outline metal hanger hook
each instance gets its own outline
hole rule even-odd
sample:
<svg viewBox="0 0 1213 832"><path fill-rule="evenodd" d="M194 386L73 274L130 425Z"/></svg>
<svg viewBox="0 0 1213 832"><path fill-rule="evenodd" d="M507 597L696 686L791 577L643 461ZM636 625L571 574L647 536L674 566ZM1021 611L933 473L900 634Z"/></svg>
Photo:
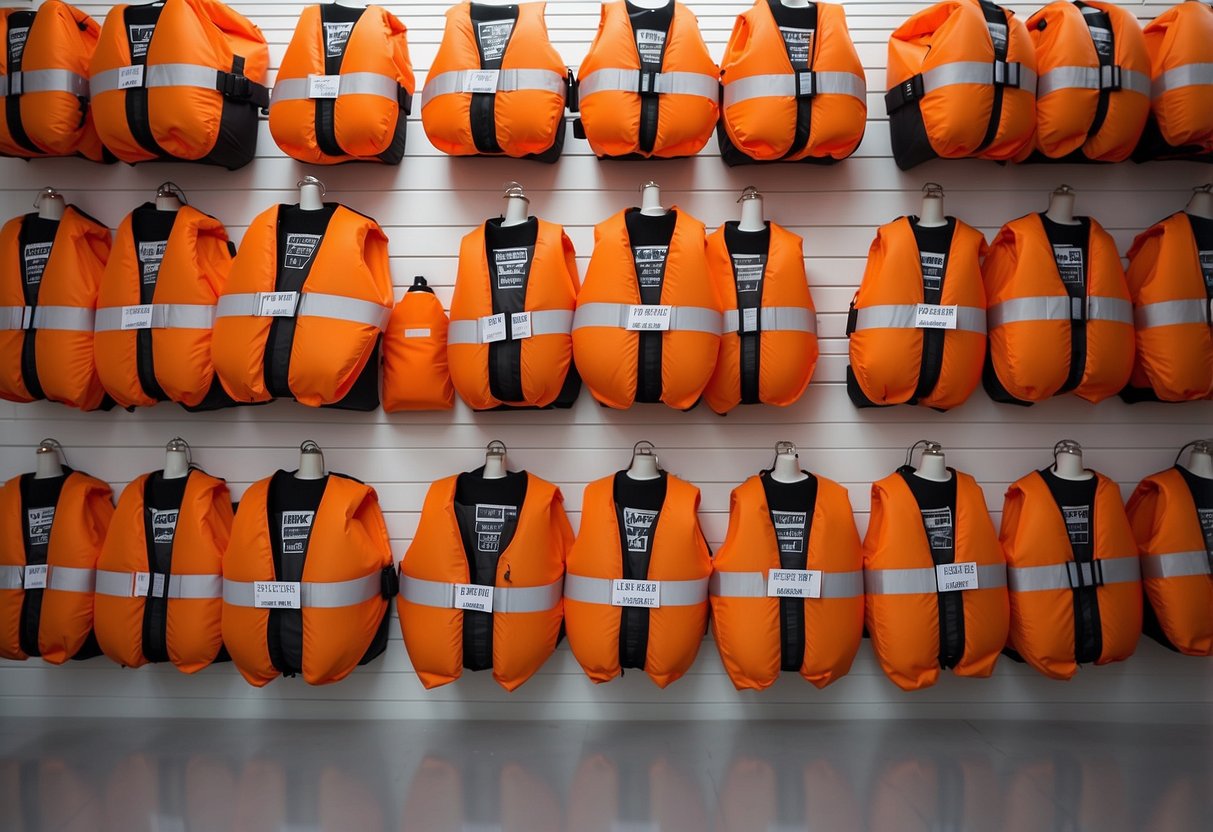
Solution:
<svg viewBox="0 0 1213 832"><path fill-rule="evenodd" d="M1197 186L1192 189L1194 193L1213 193L1213 182Z"/></svg>
<svg viewBox="0 0 1213 832"><path fill-rule="evenodd" d="M300 454L319 454L321 458L321 466L322 470L327 470L326 468L323 450L315 441L309 439L301 443L300 448Z"/></svg>
<svg viewBox="0 0 1213 832"><path fill-rule="evenodd" d="M165 447L166 452L184 452L187 458L187 467L192 467L192 450L188 442L178 435L170 440Z"/></svg>
<svg viewBox="0 0 1213 832"><path fill-rule="evenodd" d="M645 440L640 440L634 444L629 469L638 455L644 455L653 456L657 468L660 470L660 462L659 457L656 452L655 446L651 441Z"/></svg>
<svg viewBox="0 0 1213 832"><path fill-rule="evenodd" d="M1053 196L1064 195L1073 195L1078 192L1071 186L1063 183L1053 190L1052 194Z"/></svg>
<svg viewBox="0 0 1213 832"><path fill-rule="evenodd" d="M503 185L503 199L514 198L521 198L529 204L530 202L529 198L526 194L524 189L519 182L511 180Z"/></svg>
<svg viewBox="0 0 1213 832"><path fill-rule="evenodd" d="M1078 441L1070 439L1063 439L1056 443L1053 450L1055 461L1058 456L1063 453L1067 453L1081 456L1083 452L1082 446Z"/></svg>
<svg viewBox="0 0 1213 832"><path fill-rule="evenodd" d="M41 440L36 450L36 454L51 453L55 453L59 456L64 467L69 467L65 450L59 441L53 438L48 437Z"/></svg>
<svg viewBox="0 0 1213 832"><path fill-rule="evenodd" d="M1191 448L1194 453L1201 453L1213 456L1213 438L1193 440L1187 443L1180 448L1175 458L1174 465L1178 465L1185 451Z"/></svg>
<svg viewBox="0 0 1213 832"><path fill-rule="evenodd" d="M742 194L736 201L737 204L747 200L756 199L762 199L763 196L756 186L752 185L748 185L743 190Z"/></svg>
<svg viewBox="0 0 1213 832"><path fill-rule="evenodd" d="M301 188L305 185L314 185L319 187L321 192L322 197L327 195L327 190L324 182L313 176L309 175L297 181L296 188Z"/></svg>
<svg viewBox="0 0 1213 832"><path fill-rule="evenodd" d="M52 187L47 186L38 191L32 206L36 209L41 208L41 201L45 198L63 198L61 193Z"/></svg>
<svg viewBox="0 0 1213 832"><path fill-rule="evenodd" d="M156 197L159 198L169 196L174 196L183 205L188 205L188 201L182 189L172 181L165 181L157 188Z"/></svg>
<svg viewBox="0 0 1213 832"><path fill-rule="evenodd" d="M503 458L507 455L508 449L504 442L495 439L486 444L486 458L492 456L498 456Z"/></svg>
<svg viewBox="0 0 1213 832"><path fill-rule="evenodd" d="M643 194L646 189L651 187L660 188L660 186L657 182L653 180L649 180L641 185L639 188L639 192Z"/></svg>
<svg viewBox="0 0 1213 832"><path fill-rule="evenodd" d="M908 467L912 465L913 455L915 451L921 447L923 454L930 454L937 455L942 453L943 447L941 443L932 440L920 439L911 445L907 450L905 460L905 466Z"/></svg>
<svg viewBox="0 0 1213 832"><path fill-rule="evenodd" d="M945 193L943 187L939 183L933 182L926 182L922 188L922 193L926 196L930 197L945 198Z"/></svg>

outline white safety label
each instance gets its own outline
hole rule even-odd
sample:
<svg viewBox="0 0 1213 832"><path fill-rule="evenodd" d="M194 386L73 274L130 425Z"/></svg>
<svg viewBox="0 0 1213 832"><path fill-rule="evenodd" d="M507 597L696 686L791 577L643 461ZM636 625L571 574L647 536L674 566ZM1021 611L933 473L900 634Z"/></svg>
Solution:
<svg viewBox="0 0 1213 832"><path fill-rule="evenodd" d="M27 508L27 520L29 535L29 542L31 546L44 546L49 544L49 538L55 515L56 509L53 505L47 507Z"/></svg>
<svg viewBox="0 0 1213 832"><path fill-rule="evenodd" d="M30 243L25 245L23 249L23 255L25 282L28 286L40 283L54 243L46 242L44 243Z"/></svg>
<svg viewBox="0 0 1213 832"><path fill-rule="evenodd" d="M1114 39L1113 32L1106 28L1095 26L1089 26L1089 31L1093 42L1097 51L1101 58L1112 57L1114 46Z"/></svg>
<svg viewBox="0 0 1213 832"><path fill-rule="evenodd" d="M628 317L626 323L626 330L649 331L664 331L670 328L673 307L668 305L631 305L628 310Z"/></svg>
<svg viewBox="0 0 1213 832"><path fill-rule="evenodd" d="M38 565L25 565L23 572L23 588L26 590L41 589L45 589L47 585L49 568L47 564L42 564Z"/></svg>
<svg viewBox="0 0 1213 832"><path fill-rule="evenodd" d="M647 29L637 29L635 35L637 48L641 61L645 64L660 65L662 61L662 55L667 35L666 31Z"/></svg>
<svg viewBox="0 0 1213 832"><path fill-rule="evenodd" d="M1090 531L1089 526L1090 508L1089 504L1080 506L1061 506L1062 512L1071 544L1076 545L1084 545L1090 543Z"/></svg>
<svg viewBox="0 0 1213 832"><path fill-rule="evenodd" d="M476 504L474 510L474 531L476 535L478 551L488 553L498 553L501 549L501 543L506 523L517 518L518 510L517 506L488 504Z"/></svg>
<svg viewBox="0 0 1213 832"><path fill-rule="evenodd" d="M916 304L915 309L914 327L925 329L955 329L957 325L958 306L952 305Z"/></svg>
<svg viewBox="0 0 1213 832"><path fill-rule="evenodd" d="M482 318L482 326L481 339L483 343L493 343L506 340L507 336L505 318L505 313L499 313Z"/></svg>
<svg viewBox="0 0 1213 832"><path fill-rule="evenodd" d="M298 292L270 292L262 293L259 297L257 316L266 317L294 317L298 302Z"/></svg>
<svg viewBox="0 0 1213 832"><path fill-rule="evenodd" d="M132 24L128 27L128 38L130 46L131 58L136 59L146 56L155 28L155 24Z"/></svg>
<svg viewBox="0 0 1213 832"><path fill-rule="evenodd" d="M740 331L744 333L756 332L758 330L759 318L759 309L755 307L741 309L741 324Z"/></svg>
<svg viewBox="0 0 1213 832"><path fill-rule="evenodd" d="M761 290L767 257L761 254L731 254L736 286L739 293L753 293Z"/></svg>
<svg viewBox="0 0 1213 832"><path fill-rule="evenodd" d="M530 338L532 334L531 323L531 316L529 312L511 313L510 320L511 334L512 340L518 340Z"/></svg>
<svg viewBox="0 0 1213 832"><path fill-rule="evenodd" d="M1052 245L1053 251L1058 271L1062 281L1068 286L1084 286L1084 260L1082 247L1067 245Z"/></svg>
<svg viewBox="0 0 1213 832"><path fill-rule="evenodd" d="M315 511L283 511L281 517L280 535L284 554L301 554L305 552L311 529L314 521Z"/></svg>
<svg viewBox="0 0 1213 832"><path fill-rule="evenodd" d="M822 574L821 570L773 569L768 572L767 591L767 597L806 598L819 598L821 594L821 582Z"/></svg>
<svg viewBox="0 0 1213 832"><path fill-rule="evenodd" d="M1008 30L1006 23L996 23L987 21L986 25L991 37L994 49L1004 54L1007 48Z"/></svg>
<svg viewBox="0 0 1213 832"><path fill-rule="evenodd" d="M354 26L354 22L323 22L323 29L326 58L333 58L342 57Z"/></svg>
<svg viewBox="0 0 1213 832"><path fill-rule="evenodd" d="M467 93L490 94L496 94L499 82L499 70L470 70L463 75L463 82L462 91Z"/></svg>
<svg viewBox="0 0 1213 832"><path fill-rule="evenodd" d="M307 98L312 99L336 99L340 94L341 75L331 75L309 74L307 78Z"/></svg>
<svg viewBox="0 0 1213 832"><path fill-rule="evenodd" d="M141 272L141 281L144 285L153 284L157 281L158 275L167 247L167 240L139 242L137 249Z"/></svg>
<svg viewBox="0 0 1213 832"><path fill-rule="evenodd" d="M923 278L923 286L925 291L939 291L941 288L947 254L935 252L928 252L922 251L920 255L920 266Z"/></svg>
<svg viewBox="0 0 1213 832"><path fill-rule="evenodd" d="M623 507L623 513L627 550L631 552L643 553L649 550L652 530L659 513L658 511Z"/></svg>
<svg viewBox="0 0 1213 832"><path fill-rule="evenodd" d="M646 608L653 609L660 608L660 581L644 581L621 579L617 579L612 581L612 589L611 602L613 606Z"/></svg>
<svg viewBox="0 0 1213 832"><path fill-rule="evenodd" d="M140 88L143 86L144 74L144 65L139 65L127 66L119 68L117 85L118 89L125 89Z"/></svg>
<svg viewBox="0 0 1213 832"><path fill-rule="evenodd" d="M286 240L286 249L283 264L284 268L299 270L305 268L314 254L322 238L323 235L295 233L288 233Z"/></svg>
<svg viewBox="0 0 1213 832"><path fill-rule="evenodd" d="M948 592L978 589L978 574L976 562L961 562L959 563L935 565L936 572L937 586L939 592Z"/></svg>
<svg viewBox="0 0 1213 832"><path fill-rule="evenodd" d="M175 535L175 529L178 521L179 509L165 510L151 509L153 536L154 543L172 543Z"/></svg>
<svg viewBox="0 0 1213 832"><path fill-rule="evenodd" d="M515 24L515 20L498 20L494 21L477 21L477 39L481 50L482 60L486 62L500 60L503 56L509 42Z"/></svg>
<svg viewBox="0 0 1213 832"><path fill-rule="evenodd" d="M301 584L296 582L258 581L254 583L254 607L265 609L301 609Z"/></svg>
<svg viewBox="0 0 1213 832"><path fill-rule="evenodd" d="M668 246L642 246L633 248L633 259L640 288L660 288L662 284L668 252Z"/></svg>
<svg viewBox="0 0 1213 832"><path fill-rule="evenodd" d="M512 247L493 251L495 269L497 277L497 286L499 290L523 288L528 269L529 251L527 247Z"/></svg>
<svg viewBox="0 0 1213 832"><path fill-rule="evenodd" d="M166 582L166 575L162 573L155 573L139 572L134 575L133 592L133 597L152 597L159 598L165 596Z"/></svg>
<svg viewBox="0 0 1213 832"><path fill-rule="evenodd" d="M470 610L488 613L493 612L493 601L494 587L489 586L462 584L454 584L454 605L455 609Z"/></svg>
<svg viewBox="0 0 1213 832"><path fill-rule="evenodd" d="M805 553L805 544L807 517L807 512L770 511L770 513L777 539L780 553L801 554Z"/></svg>
<svg viewBox="0 0 1213 832"><path fill-rule="evenodd" d="M133 330L150 329L152 325L152 304L142 304L131 306L125 306L121 308L121 317L120 326L121 330Z"/></svg>
<svg viewBox="0 0 1213 832"><path fill-rule="evenodd" d="M809 28L779 27L789 59L793 67L800 68L811 66L811 58L813 54L815 35L815 31Z"/></svg>
<svg viewBox="0 0 1213 832"><path fill-rule="evenodd" d="M20 63L22 58L29 31L29 27L17 27L9 29L8 35L8 64L11 66Z"/></svg>
<svg viewBox="0 0 1213 832"><path fill-rule="evenodd" d="M944 551L951 550L954 545L954 529L952 512L950 507L933 509L923 509L921 512L924 526L931 550Z"/></svg>

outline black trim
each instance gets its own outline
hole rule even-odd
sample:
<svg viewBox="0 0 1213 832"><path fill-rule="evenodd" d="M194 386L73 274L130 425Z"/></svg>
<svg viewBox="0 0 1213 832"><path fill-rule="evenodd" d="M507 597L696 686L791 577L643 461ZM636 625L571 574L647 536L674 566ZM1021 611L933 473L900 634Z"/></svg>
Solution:
<svg viewBox="0 0 1213 832"><path fill-rule="evenodd" d="M356 26L366 8L354 8L342 6L337 3L323 3L319 5L320 23L320 52L324 62L324 75L339 75L348 46L349 38L341 44L337 55L329 56L325 23L350 23ZM315 99L314 104L314 125L318 150L329 156L342 156L347 155L336 137L335 124L335 111L336 99ZM353 37L352 31L349 37Z"/></svg>
<svg viewBox="0 0 1213 832"><path fill-rule="evenodd" d="M670 38L670 30L674 19L675 3L671 2L665 6L655 9L642 8L629 2L624 2L640 67L639 74L640 116L638 132L638 149L641 154L650 154L654 149L658 130L660 95L654 88L656 75L662 70L665 54ZM657 62L647 61L636 40L637 29L662 31L665 35Z"/></svg>
<svg viewBox="0 0 1213 832"><path fill-rule="evenodd" d="M301 582L310 546L310 535L315 521L302 545L302 552L285 553L282 537L282 513L287 512L319 512L331 473L317 480L299 480L292 471L278 470L272 476L267 488L266 513L275 581ZM267 630L267 648L272 666L285 676L294 676L301 672L303 660L303 622L302 609L272 609L268 611Z"/></svg>
<svg viewBox="0 0 1213 832"><path fill-rule="evenodd" d="M640 209L633 208L626 210L624 219L628 244L627 256L632 257L641 303L647 305L660 304L666 269L677 228L677 211L672 209L662 216L648 216L641 213ZM661 401L663 390L662 376L663 358L663 332L639 332L638 339L637 381L635 401L642 403L656 403ZM640 285L639 276L640 269L635 260L635 249L655 246L667 246L667 254L656 285L647 287Z"/></svg>
<svg viewBox="0 0 1213 832"><path fill-rule="evenodd" d="M154 472L145 479L143 494L143 523L148 571L151 577L146 595L142 628L142 652L147 661L155 663L168 661L167 637L168 585L172 569L172 558L176 540L176 529L168 546L158 546L154 540L153 509L181 511L189 478L194 473L191 469L184 478L166 479L163 471ZM157 596L155 592L155 574L163 575L163 595Z"/></svg>
<svg viewBox="0 0 1213 832"><path fill-rule="evenodd" d="M761 330L761 309L766 286L766 274L769 266L771 233L769 222L764 223L764 230L756 232L741 232L738 221L729 221L724 224L724 236L726 251L729 256L739 320L739 373L741 404L760 404ZM743 292L738 277L734 254L760 255L761 261L761 273L758 278L758 285L754 290ZM757 328L749 332L740 331L746 310L755 310Z"/></svg>
<svg viewBox="0 0 1213 832"><path fill-rule="evenodd" d="M814 63L820 40L818 10L816 3L811 2L805 7L787 7L777 0L767 0L768 9L778 29L783 26L808 29L813 32L812 52L806 61L795 61L785 39L783 44L794 74L797 88L797 110L793 141L782 158L786 159L803 151L810 139L812 122L813 99L816 94L815 89L801 90L801 73L808 73L810 84L815 86Z"/></svg>
<svg viewBox="0 0 1213 832"><path fill-rule="evenodd" d="M144 263L139 254L140 242L169 241L178 215L176 211L159 211L153 203L145 203L131 212L131 228L134 258L138 272L135 276L140 294L139 304L153 304L159 273L159 266L156 275L150 283L143 280ZM168 396L158 382L154 366L153 345L153 329L141 329L136 331L136 374L144 395L157 401L168 401Z"/></svg>
<svg viewBox="0 0 1213 832"><path fill-rule="evenodd" d="M509 316L525 311L530 278L538 245L539 222L533 215L520 225L505 227L502 218L489 219L484 225L484 251L489 293L492 314L505 314L507 340L490 343L488 351L488 379L491 394L499 400L507 403L523 401L525 397L522 380L522 341L514 338ZM503 287L495 253L505 249L522 249L525 253L525 263L521 275L510 275L511 279L520 278L518 286Z"/></svg>
<svg viewBox="0 0 1213 832"><path fill-rule="evenodd" d="M918 251L921 269L921 255L925 252L935 253L932 247L938 246L944 256L938 288L931 289L926 284L926 276L923 274L923 303L938 305L942 303L951 255L951 248L955 239L956 221L954 217L946 217L946 227L927 228L920 226L918 216L906 218L913 232ZM922 334L922 350L917 385L909 404L916 404L933 393L941 378L947 330L937 329L923 329Z"/></svg>
<svg viewBox="0 0 1213 832"><path fill-rule="evenodd" d="M20 366L22 382L34 400L46 399L37 371L37 332L32 323L33 312L37 307L42 282L46 276L46 267L36 283L29 283L24 255L25 245L32 243L50 243L52 247L47 258L47 266L53 253L61 221L43 219L34 212L23 216L18 235L18 246L17 257L25 305L31 308L31 326L23 332Z"/></svg>
<svg viewBox="0 0 1213 832"><path fill-rule="evenodd" d="M1139 163L1150 161L1189 161L1213 164L1213 151L1206 150L1204 146L1199 144L1181 145L1171 145L1163 135L1155 115L1151 112L1140 140L1132 155L1133 161Z"/></svg>
<svg viewBox="0 0 1213 832"><path fill-rule="evenodd" d="M38 156L45 155L46 151L39 147L29 136L24 127L21 117L21 104L22 92L10 92L5 98L5 119L10 136L14 142L33 154ZM10 10L6 20L3 47L6 52L6 73L10 79L16 73L22 71L24 47L19 55L15 55L9 45L9 32L16 28L27 28L26 40L33 31L35 11Z"/></svg>
<svg viewBox="0 0 1213 832"><path fill-rule="evenodd" d="M807 570L813 523L819 485L817 477L809 473L806 479L795 483L784 483L773 480L769 471L762 471L760 477L768 509L768 518L777 543L780 569ZM779 598L781 671L799 672L804 662L806 645L804 598ZM780 544L774 514L781 511L804 512L805 516L801 552L785 551Z"/></svg>
<svg viewBox="0 0 1213 832"><path fill-rule="evenodd" d="M22 474L17 485L20 498L19 513L21 528L21 543L24 550L24 565L48 564L50 551L49 541L54 529L54 520L59 519L58 506L63 488L72 469L63 466L64 476L37 480L32 473ZM39 644L40 619L45 590L40 589L23 590L18 635L18 645L22 652L31 657L41 656ZM55 506L56 510L48 537L48 545L35 550L30 543L30 535L28 510L32 502L38 507Z"/></svg>
<svg viewBox="0 0 1213 832"><path fill-rule="evenodd" d="M138 87L125 90L124 100L127 124L133 138L145 151L159 158L173 158L156 142L151 129L148 102L148 91L146 87ZM146 74L146 53L150 50L151 42L150 38L144 53L136 57L134 47L130 38L131 26L156 26L164 6L160 4L129 5L123 9L123 22L122 33L127 42L132 66L143 66Z"/></svg>
<svg viewBox="0 0 1213 832"><path fill-rule="evenodd" d="M613 478L613 499L620 542L620 554L623 579L636 580L647 579L654 550L653 546L668 493L668 475L663 470L657 479L637 480L630 477L626 471L618 471ZM620 611L619 656L621 670L629 668L645 669L650 628L650 609L637 607L621 607ZM658 511L652 522L647 549L642 552L628 551L628 538L623 511L624 507Z"/></svg>
<svg viewBox="0 0 1213 832"><path fill-rule="evenodd" d="M1059 395L1074 390L1081 382L1086 369L1088 355L1087 342L1087 300L1089 296L1090 276L1092 271L1090 257L1090 217L1075 217L1077 226L1067 226L1056 223L1042 213L1040 219L1050 246L1050 253L1054 244L1069 244L1070 240L1066 238L1067 233L1077 230L1076 238L1080 238L1083 261L1082 286L1076 287L1061 281L1059 266L1054 266L1059 279L1071 300L1078 300L1081 305L1081 317L1070 319L1071 358L1067 379L1058 391Z"/></svg>
<svg viewBox="0 0 1213 832"><path fill-rule="evenodd" d="M473 36L480 60L480 69L501 69L504 56L517 29L520 8L516 5L496 6L472 2L469 6L469 16L472 24ZM500 154L504 152L497 139L496 130L495 93L472 93L469 114L472 139L477 152L483 154ZM480 40L478 22L514 21L501 55L494 58L488 58Z"/></svg>
<svg viewBox="0 0 1213 832"><path fill-rule="evenodd" d="M996 68L1000 65L1009 71L1007 60L1009 41L1012 36L1010 18L1004 9L987 0L978 0L989 32L995 60ZM987 149L996 138L1001 123L1005 94L1005 83L998 82L997 75L993 87L993 98L991 114L986 133L982 142L972 155L976 155ZM1003 25L1006 30L1006 36L1001 43L994 36L993 25ZM1018 85L1018 76L1013 81ZM1018 65L1014 71L1018 75Z"/></svg>
<svg viewBox="0 0 1213 832"><path fill-rule="evenodd" d="M1072 569L1070 574L1073 599L1075 662L1080 665L1095 662L1102 656L1103 644L1098 592L1098 586L1103 584L1101 563L1094 558L1098 518L1098 478L1094 476L1087 480L1063 480L1047 468L1038 472L1048 489L1067 533L1067 541L1074 564L1092 563L1093 583L1086 582L1080 568ZM1089 506L1088 523L1088 543L1076 545L1069 536L1065 515L1061 507L1066 504Z"/></svg>
<svg viewBox="0 0 1213 832"><path fill-rule="evenodd" d="M1082 18L1086 24L1099 60L1101 75L1104 68L1108 68L1112 77L1110 85L1106 86L1101 82L1096 112L1087 133L1088 139L1096 135L1105 123L1109 109L1111 92L1121 90L1120 74L1122 69L1115 63L1116 37L1115 30L1109 14L1079 1L1075 3L1082 13ZM1107 31L1111 38L1106 54L1100 50L1092 30L1097 28Z"/></svg>

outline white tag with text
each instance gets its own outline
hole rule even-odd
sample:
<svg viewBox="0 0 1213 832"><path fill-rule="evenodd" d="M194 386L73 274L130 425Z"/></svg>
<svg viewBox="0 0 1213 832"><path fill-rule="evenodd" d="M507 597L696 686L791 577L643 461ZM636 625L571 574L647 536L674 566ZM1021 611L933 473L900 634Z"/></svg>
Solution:
<svg viewBox="0 0 1213 832"><path fill-rule="evenodd" d="M497 90L500 70L471 70L464 73L462 91L469 93L494 94Z"/></svg>
<svg viewBox="0 0 1213 832"><path fill-rule="evenodd" d="M254 608L280 608L299 609L301 605L301 583L295 582L257 581L254 585Z"/></svg>
<svg viewBox="0 0 1213 832"><path fill-rule="evenodd" d="M741 311L741 332L746 333L756 332L758 330L759 314L759 308L746 308Z"/></svg>
<svg viewBox="0 0 1213 832"><path fill-rule="evenodd" d="M312 99L335 99L339 96L341 75L326 75L308 74L307 79L307 98Z"/></svg>
<svg viewBox="0 0 1213 832"><path fill-rule="evenodd" d="M117 89L141 88L143 86L144 70L144 65L132 65L134 66L119 67Z"/></svg>
<svg viewBox="0 0 1213 832"><path fill-rule="evenodd" d="M518 340L532 337L531 321L531 317L529 312L511 313L510 330L512 340Z"/></svg>
<svg viewBox="0 0 1213 832"><path fill-rule="evenodd" d="M821 584L822 572L818 570L773 569L768 572L767 591L767 597L810 598L819 598L821 594Z"/></svg>
<svg viewBox="0 0 1213 832"><path fill-rule="evenodd" d="M979 588L977 566L976 562L962 562L958 563L935 565L938 592L947 592L971 590Z"/></svg>
<svg viewBox="0 0 1213 832"><path fill-rule="evenodd" d="M24 590L42 589L46 588L48 580L48 565L44 564L38 565L27 565L24 567L23 580L23 586Z"/></svg>
<svg viewBox="0 0 1213 832"><path fill-rule="evenodd" d="M143 304L132 306L125 306L121 308L121 321L120 326L122 330L133 330L150 329L152 325L152 304Z"/></svg>
<svg viewBox="0 0 1213 832"><path fill-rule="evenodd" d="M298 292L274 292L260 294L257 316L266 317L294 317L298 299Z"/></svg>
<svg viewBox="0 0 1213 832"><path fill-rule="evenodd" d="M613 606L649 608L653 609L660 608L660 581L645 581L621 579L615 579L612 584L611 602Z"/></svg>
<svg viewBox="0 0 1213 832"><path fill-rule="evenodd" d="M454 584L454 605L455 609L469 610L489 613L493 612L493 597L494 587L489 586L462 584Z"/></svg>
<svg viewBox="0 0 1213 832"><path fill-rule="evenodd" d="M664 331L670 328L673 307L668 305L629 305L626 330L647 331Z"/></svg>
<svg viewBox="0 0 1213 832"><path fill-rule="evenodd" d="M505 313L498 313L481 319L482 332L481 333L481 343L492 343L506 340L507 336L506 328Z"/></svg>
<svg viewBox="0 0 1213 832"><path fill-rule="evenodd" d="M955 329L957 325L957 318L958 306L952 305L916 304L915 311L914 327L926 329Z"/></svg>

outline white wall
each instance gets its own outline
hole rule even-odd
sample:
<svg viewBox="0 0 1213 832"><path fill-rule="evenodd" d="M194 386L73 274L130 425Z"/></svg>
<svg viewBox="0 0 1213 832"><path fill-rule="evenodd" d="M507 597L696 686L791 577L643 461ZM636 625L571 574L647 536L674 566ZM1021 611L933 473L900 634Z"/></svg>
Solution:
<svg viewBox="0 0 1213 832"><path fill-rule="evenodd" d="M666 197L713 227L736 214L735 196L749 183L765 191L768 216L805 237L812 294L821 313L822 355L813 384L801 402L787 409L748 406L722 419L705 407L683 414L652 405L618 413L596 406L587 392L570 411L529 413L363 414L313 410L288 402L199 416L165 403L146 411L81 414L53 404L0 405L0 476L6 479L32 467L32 447L48 434L62 441L73 465L109 480L117 490L139 473L162 466L163 444L178 433L189 440L199 465L229 480L236 495L278 467L294 467L300 441L312 437L324 447L330 468L368 480L379 492L398 559L409 545L427 485L434 479L479 465L490 438L507 442L512 463L559 483L576 526L585 483L626 465L632 444L643 437L657 443L664 466L703 488L702 525L714 547L725 537L729 489L770 461L776 439L794 440L807 467L848 485L862 534L867 525L868 485L900 465L907 445L924 436L945 442L950 463L977 476L996 519L1007 483L1049 462L1053 442L1071 436L1085 444L1088 462L1120 482L1126 497L1140 477L1170 465L1177 445L1211 431L1213 405L1098 405L1062 398L1027 409L995 406L979 390L968 404L945 415L915 408L856 411L845 396L845 308L859 282L875 227L916 208L924 181L943 183L949 211L993 236L1002 222L1044 207L1050 190L1064 180L1079 189L1079 211L1096 215L1125 252L1135 233L1185 204L1190 187L1208 179L1209 167L1186 163L1007 168L984 162L936 162L902 175L892 161L883 104L885 45L890 31L924 2L847 2L851 30L868 75L870 120L867 135L856 156L834 167L784 166L728 170L716 156L715 141L695 160L600 164L570 131L565 155L555 167L511 160L445 158L429 145L415 115L403 164L311 170L281 155L263 128L256 162L237 172L174 164L96 166L80 160L0 161L0 217L26 212L36 189L51 183L86 211L113 226L167 178L181 185L194 205L223 219L237 242L252 217L273 202L294 200L294 182L309 171L324 178L330 196L377 218L391 238L392 268L399 295L419 272L449 301L460 235L500 210L501 184L515 178L525 185L538 215L566 224L583 273L591 251L594 224L637 201L641 181L659 180ZM585 679L565 646L532 681L508 697L483 673L427 694L416 680L394 625L386 656L341 684L311 690L298 679L279 680L261 691L248 687L228 664L187 678L167 666L123 671L103 658L55 669L36 661L0 666L0 715L41 714L352 717L663 718L886 716L1205 719L1213 702L1213 663L1174 655L1144 640L1135 659L1116 667L1084 668L1070 684L1048 681L1004 659L990 681L946 679L935 689L906 696L884 678L865 644L850 676L820 693L795 676L758 695L738 695L724 676L710 638L689 676L661 692L639 671L598 688ZM560 0L547 4L550 35L570 66L581 60L597 27L597 2ZM442 35L444 1L389 5L407 24L419 88ZM233 3L264 29L275 68L290 37L301 3ZM748 2L693 1L713 57L720 59L735 16ZM1144 22L1167 7L1151 2L1134 8ZM83 7L100 21L109 7L86 2ZM1013 5L1025 17L1035 6Z"/></svg>

